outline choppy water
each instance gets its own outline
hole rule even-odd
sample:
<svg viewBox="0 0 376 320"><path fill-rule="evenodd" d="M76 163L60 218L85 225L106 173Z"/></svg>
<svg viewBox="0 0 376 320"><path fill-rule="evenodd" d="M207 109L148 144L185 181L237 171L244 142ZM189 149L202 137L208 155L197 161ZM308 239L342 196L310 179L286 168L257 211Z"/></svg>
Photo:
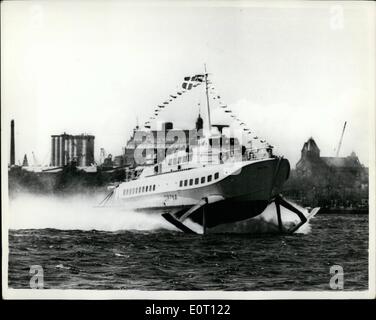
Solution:
<svg viewBox="0 0 376 320"><path fill-rule="evenodd" d="M292 235L256 234L188 235L177 231L164 229L154 221L154 227L149 230L98 231L92 230L24 229L11 230L9 236L9 286L13 288L28 288L30 279L30 265L41 265L44 269L44 288L75 289L130 289L153 290L330 290L329 285L330 275L329 270L332 265L341 265L344 270L344 290L366 290L368 286L368 215L332 215L320 214L310 221L310 228L307 232Z"/></svg>

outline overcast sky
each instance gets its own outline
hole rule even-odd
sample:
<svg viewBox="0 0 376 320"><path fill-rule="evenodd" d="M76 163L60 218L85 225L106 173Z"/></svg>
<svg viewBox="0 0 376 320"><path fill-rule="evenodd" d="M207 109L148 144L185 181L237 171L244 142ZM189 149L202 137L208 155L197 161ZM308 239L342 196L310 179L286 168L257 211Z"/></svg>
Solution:
<svg viewBox="0 0 376 320"><path fill-rule="evenodd" d="M3 129L8 135L10 118L16 121L16 159L21 161L26 152L31 163L33 150L39 162L48 164L50 160L50 135L66 132L72 134L89 133L95 135L95 146L97 159L100 147L104 147L107 153L120 154L138 118L141 125L152 115L154 108L181 87L183 77L202 72L206 62L216 88L222 98L256 134L275 146L275 152L288 158L294 166L298 160L303 143L311 136L316 140L323 156L334 156L344 122L348 122L341 151L343 157L355 151L363 163L368 166L368 150L371 133L368 126L373 118L375 79L375 40L373 3L325 2L291 3L287 6L251 3L247 7L233 6L212 2L193 5L186 2L179 5L153 2L136 7L125 2L93 1L80 2L74 1L6 1L1 3L1 44L2 108ZM198 90L171 104L161 115L159 119L173 121L178 128L192 128L198 112L198 102L205 119L205 98ZM223 121L223 113L213 105L213 122ZM6 150L9 159L9 143Z"/></svg>

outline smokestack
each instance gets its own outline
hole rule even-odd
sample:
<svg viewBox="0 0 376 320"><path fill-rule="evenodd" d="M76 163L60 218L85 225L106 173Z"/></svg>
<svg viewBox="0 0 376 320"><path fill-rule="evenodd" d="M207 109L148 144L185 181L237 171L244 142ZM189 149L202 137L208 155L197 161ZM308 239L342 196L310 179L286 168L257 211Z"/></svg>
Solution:
<svg viewBox="0 0 376 320"><path fill-rule="evenodd" d="M14 120L11 120L11 138L10 155L10 166L15 165L15 145L14 128Z"/></svg>

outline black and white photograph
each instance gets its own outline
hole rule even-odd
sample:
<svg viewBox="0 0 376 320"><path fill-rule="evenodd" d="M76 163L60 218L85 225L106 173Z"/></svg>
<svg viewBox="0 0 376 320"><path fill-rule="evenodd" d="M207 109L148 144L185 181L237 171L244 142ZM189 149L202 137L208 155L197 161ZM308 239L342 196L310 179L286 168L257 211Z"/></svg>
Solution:
<svg viewBox="0 0 376 320"><path fill-rule="evenodd" d="M376 54L375 3L365 1L80 1L16 1L1 1L2 295L7 299L375 299L375 60ZM145 311L146 315L164 314L154 305Z"/></svg>

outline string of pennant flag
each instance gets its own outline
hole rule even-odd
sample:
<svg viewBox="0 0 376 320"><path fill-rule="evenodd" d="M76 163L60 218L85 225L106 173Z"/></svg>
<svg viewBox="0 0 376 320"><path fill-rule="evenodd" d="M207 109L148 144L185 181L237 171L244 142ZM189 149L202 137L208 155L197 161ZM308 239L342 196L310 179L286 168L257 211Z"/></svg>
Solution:
<svg viewBox="0 0 376 320"><path fill-rule="evenodd" d="M252 133L249 127L247 127L246 123L239 119L233 111L227 104L223 102L221 97L218 93L213 83L211 81L207 83L210 84L209 91L210 94L213 100L217 100L219 103L220 107L226 114L230 115L231 118L238 123L238 125L242 128L244 132L250 136L252 135ZM253 136L253 140L258 140L262 143L266 143L266 140L258 137L259 136Z"/></svg>
<svg viewBox="0 0 376 320"><path fill-rule="evenodd" d="M172 102L176 99L184 95L185 93L202 84L204 80L205 75L203 74L196 74L198 75L184 77L184 80L182 84L182 89L173 94L170 94L168 99L167 99L161 104L157 105L157 106L154 110L154 115L149 117L149 120L144 123L144 127L148 129L152 128L151 127L151 120L156 120L160 113L166 107Z"/></svg>
<svg viewBox="0 0 376 320"><path fill-rule="evenodd" d="M157 105L157 106L154 110L154 115L150 116L149 120L144 123L144 128L151 129L151 120L156 120L162 111L172 102L176 99L183 96L186 93L203 83L207 75L203 74L196 74L198 75L184 77L181 87L183 89L177 90L175 94L170 94L168 98L162 103ZM221 96L217 92L215 86L211 80L207 79L208 91L213 100L217 100L219 103L221 109L239 124L243 131L251 137L252 133L251 131L242 120L237 117L236 115L227 104L223 103ZM262 143L266 143L266 140L262 139L257 136L253 136L253 139L258 140Z"/></svg>

